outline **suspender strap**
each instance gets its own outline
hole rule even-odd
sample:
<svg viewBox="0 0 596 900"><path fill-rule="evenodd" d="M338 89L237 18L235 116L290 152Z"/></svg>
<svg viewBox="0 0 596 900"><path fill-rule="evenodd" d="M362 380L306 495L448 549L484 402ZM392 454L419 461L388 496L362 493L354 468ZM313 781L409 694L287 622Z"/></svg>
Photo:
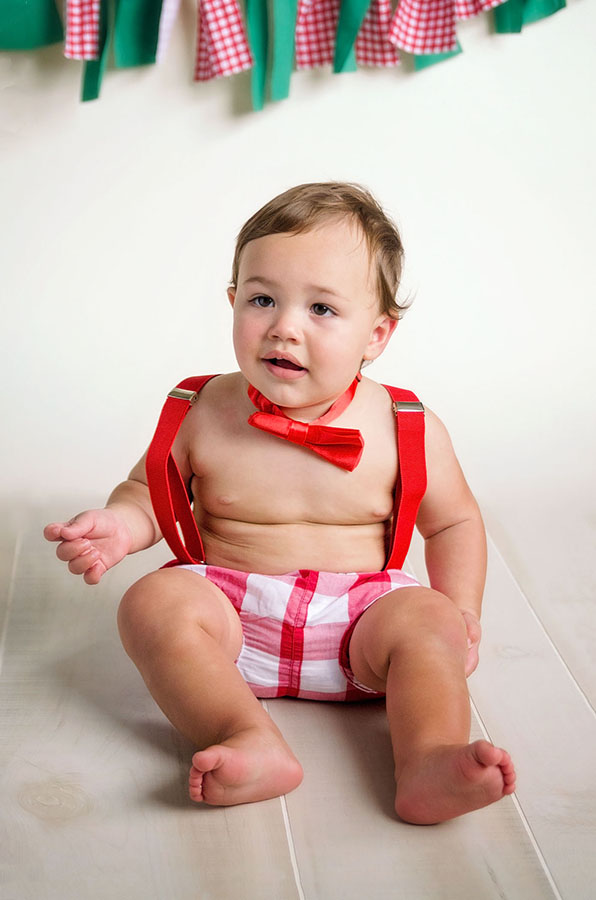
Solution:
<svg viewBox="0 0 596 900"><path fill-rule="evenodd" d="M385 568L402 569L410 544L418 510L426 489L425 436L425 422L424 407L413 392L383 385L392 397L395 417L399 465L398 479L395 489L395 498L390 549Z"/></svg>
<svg viewBox="0 0 596 900"><path fill-rule="evenodd" d="M204 549L189 500L188 491L171 451L175 438L186 415L196 400L199 390L216 375L186 378L170 393L162 410L155 434L148 451L146 465L149 490L155 514L162 533L170 548L180 562L199 563L204 561ZM183 542L177 526L178 521L182 532Z"/></svg>

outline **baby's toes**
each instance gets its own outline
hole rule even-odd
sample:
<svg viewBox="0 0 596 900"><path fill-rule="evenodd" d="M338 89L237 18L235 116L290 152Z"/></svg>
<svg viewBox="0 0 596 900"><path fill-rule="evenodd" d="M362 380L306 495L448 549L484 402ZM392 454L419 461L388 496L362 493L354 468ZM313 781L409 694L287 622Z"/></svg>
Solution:
<svg viewBox="0 0 596 900"><path fill-rule="evenodd" d="M512 793L515 791L516 783L516 776L514 771L509 772L503 772L504 790L506 794Z"/></svg>

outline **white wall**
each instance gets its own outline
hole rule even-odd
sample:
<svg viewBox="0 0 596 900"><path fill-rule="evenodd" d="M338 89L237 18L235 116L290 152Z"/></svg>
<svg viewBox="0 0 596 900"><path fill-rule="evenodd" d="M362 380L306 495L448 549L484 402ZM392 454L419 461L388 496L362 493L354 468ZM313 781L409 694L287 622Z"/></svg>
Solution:
<svg viewBox="0 0 596 900"><path fill-rule="evenodd" d="M59 47L33 54L0 54L1 163L2 417L4 432L0 477L2 494L34 499L71 494L77 507L110 490L148 444L165 391L184 375L233 368L229 314L225 294L235 234L246 217L278 191L303 180L348 179L367 183L401 223L408 261L404 290L417 295L390 348L368 374L415 389L445 420L500 548L530 594L546 604L541 616L562 622L577 592L593 594L594 332L593 276L595 119L593 106L595 5L587 0L570 0L568 9L513 36L491 35L488 15L460 26L464 55L420 73L386 70L339 76L319 72L294 75L291 99L254 114L248 111L248 75L202 85L192 84L192 16L188 4L165 67L108 73L99 102L78 104L79 64L62 60Z"/></svg>

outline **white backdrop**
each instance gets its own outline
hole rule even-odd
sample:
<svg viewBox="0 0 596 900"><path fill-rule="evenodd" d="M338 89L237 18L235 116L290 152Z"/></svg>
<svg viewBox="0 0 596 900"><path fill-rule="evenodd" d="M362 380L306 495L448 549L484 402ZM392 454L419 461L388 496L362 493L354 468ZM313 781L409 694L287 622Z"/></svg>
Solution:
<svg viewBox="0 0 596 900"><path fill-rule="evenodd" d="M248 109L249 75L200 85L191 83L194 20L188 2L164 67L107 73L100 101L78 104L80 64L63 61L59 47L32 54L0 54L1 170L2 414L3 432L0 490L7 501L73 497L74 513L120 480L148 444L165 392L184 375L234 368L226 292L235 235L246 217L277 192L301 181L340 179L360 181L372 189L401 225L408 259L403 293L416 298L386 353L366 374L414 389L445 420L499 548L530 595L545 604L541 616L561 623L578 594L593 597L594 477L594 295L593 282L595 117L594 105L596 9L591 0L570 0L567 10L526 28L521 36L494 36L488 15L460 25L463 55L424 71L390 70L333 76L327 72L301 73L293 77L291 99L252 114ZM594 615L583 624L594 637Z"/></svg>

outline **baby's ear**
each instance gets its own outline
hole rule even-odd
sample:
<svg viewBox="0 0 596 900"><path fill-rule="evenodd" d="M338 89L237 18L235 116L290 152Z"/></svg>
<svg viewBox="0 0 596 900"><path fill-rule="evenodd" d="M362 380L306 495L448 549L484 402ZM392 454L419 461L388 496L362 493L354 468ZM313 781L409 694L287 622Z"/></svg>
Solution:
<svg viewBox="0 0 596 900"><path fill-rule="evenodd" d="M231 306L234 307L235 299L235 292L236 294L235 288L231 287L229 287L227 291L228 300L229 300Z"/></svg>
<svg viewBox="0 0 596 900"><path fill-rule="evenodd" d="M384 350L397 325L397 320L385 314L378 319L371 333L370 339L364 354L364 360L371 361L379 357Z"/></svg>

